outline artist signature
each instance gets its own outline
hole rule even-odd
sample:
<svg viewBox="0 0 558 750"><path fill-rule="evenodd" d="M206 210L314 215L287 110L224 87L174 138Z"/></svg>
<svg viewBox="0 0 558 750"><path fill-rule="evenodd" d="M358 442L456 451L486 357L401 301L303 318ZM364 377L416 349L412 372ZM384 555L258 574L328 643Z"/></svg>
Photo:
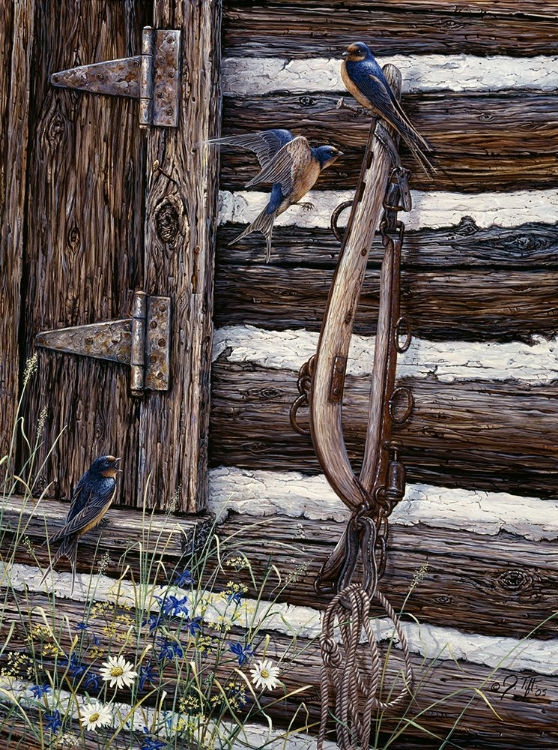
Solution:
<svg viewBox="0 0 558 750"><path fill-rule="evenodd" d="M517 675L509 674L500 682L495 680L490 686L490 692L499 694L500 700L502 700L506 694L520 695L525 698L530 696L541 697L546 695L547 688L540 686L538 677L525 677L521 680Z"/></svg>

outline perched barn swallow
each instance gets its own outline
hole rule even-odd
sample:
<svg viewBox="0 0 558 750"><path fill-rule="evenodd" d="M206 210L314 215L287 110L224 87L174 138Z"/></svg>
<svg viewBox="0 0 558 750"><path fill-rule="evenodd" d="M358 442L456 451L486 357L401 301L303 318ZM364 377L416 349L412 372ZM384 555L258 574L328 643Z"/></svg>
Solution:
<svg viewBox="0 0 558 750"><path fill-rule="evenodd" d="M435 170L423 151L431 151L431 147L412 125L393 92L382 70L368 46L362 42L357 42L348 46L342 56L341 77L347 89L361 105L371 110L396 129L428 175Z"/></svg>
<svg viewBox="0 0 558 750"><path fill-rule="evenodd" d="M78 482L73 491L69 510L64 527L54 534L48 544L62 541L51 563L43 576L42 583L61 557L66 556L70 561L72 568L72 594L74 586L78 541L83 535L97 526L110 506L115 495L117 470L116 465L121 459L108 455L97 458Z"/></svg>
<svg viewBox="0 0 558 750"><path fill-rule="evenodd" d="M238 236L229 244L233 244L255 231L261 231L266 238L267 244L266 263L270 260L272 234L275 218L290 206L300 201L314 185L321 171L335 162L343 153L334 147L326 145L312 147L304 136L295 136L287 129L271 129L250 134L214 139L208 143L231 145L249 149L255 153L262 169L245 187L249 187L262 183L272 183L272 188L268 204L256 219Z"/></svg>

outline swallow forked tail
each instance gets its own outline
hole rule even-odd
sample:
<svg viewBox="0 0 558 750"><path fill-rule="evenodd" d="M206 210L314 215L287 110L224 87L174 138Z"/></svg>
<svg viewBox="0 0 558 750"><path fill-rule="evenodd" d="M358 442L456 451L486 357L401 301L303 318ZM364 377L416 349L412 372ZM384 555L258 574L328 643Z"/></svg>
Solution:
<svg viewBox="0 0 558 750"><path fill-rule="evenodd" d="M54 567L60 558L65 555L70 562L72 571L71 596L74 591L76 571L77 551L77 540L71 536L63 538L63 539L52 560L46 570L40 582L42 585L49 574L53 571Z"/></svg>
<svg viewBox="0 0 558 750"><path fill-rule="evenodd" d="M269 263L272 248L271 244L273 227L277 212L267 213L267 209L264 209L254 221L239 235L228 244L232 245L255 231L259 231L265 236L267 245L266 259L266 263Z"/></svg>

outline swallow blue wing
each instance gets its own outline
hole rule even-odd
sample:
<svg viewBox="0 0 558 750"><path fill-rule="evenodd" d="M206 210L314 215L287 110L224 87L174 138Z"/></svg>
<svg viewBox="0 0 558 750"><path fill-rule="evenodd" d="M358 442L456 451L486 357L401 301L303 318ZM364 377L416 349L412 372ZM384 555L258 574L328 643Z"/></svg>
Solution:
<svg viewBox="0 0 558 750"><path fill-rule="evenodd" d="M101 487L96 487L94 492L92 486L90 492L84 499L84 503L82 509L74 515L72 519L67 522L64 527L55 534L50 541L51 543L81 531L92 524L99 516L112 497L116 486L116 481L105 479Z"/></svg>
<svg viewBox="0 0 558 750"><path fill-rule="evenodd" d="M307 139L302 136L298 136L283 146L257 176L247 183L246 188L257 184L266 183L280 184L283 196L287 197L292 193L295 173L312 160L311 148Z"/></svg>
<svg viewBox="0 0 558 750"><path fill-rule="evenodd" d="M252 151L255 153L262 168L266 166L279 150L286 144L294 139L293 135L289 130L283 129L271 129L269 130L235 136L228 136L208 141L211 143L238 146Z"/></svg>
<svg viewBox="0 0 558 750"><path fill-rule="evenodd" d="M409 138L426 150L430 150L429 145L415 129L394 94L380 68L380 75L376 75L377 71L371 72L371 65L356 65L351 72L354 82L378 112L402 134L408 142Z"/></svg>

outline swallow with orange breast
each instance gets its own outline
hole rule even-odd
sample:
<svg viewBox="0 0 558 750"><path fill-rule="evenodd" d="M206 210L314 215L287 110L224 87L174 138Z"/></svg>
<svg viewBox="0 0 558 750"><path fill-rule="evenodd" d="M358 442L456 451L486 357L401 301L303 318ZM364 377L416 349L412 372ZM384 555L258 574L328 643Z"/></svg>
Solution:
<svg viewBox="0 0 558 750"><path fill-rule="evenodd" d="M361 105L371 110L394 128L401 136L427 175L434 173L435 169L424 152L432 150L424 138L418 133L409 120L396 97L380 66L369 47L364 42L357 42L348 46L342 56L341 77L347 89Z"/></svg>
<svg viewBox="0 0 558 750"><path fill-rule="evenodd" d="M97 526L109 508L114 498L116 487L116 477L119 470L115 466L122 459L107 455L98 458L93 462L88 470L77 483L72 494L70 507L64 526L48 540L49 546L56 542L62 541L43 577L42 583L61 557L66 556L70 561L72 568L72 594L74 589L78 541L83 535Z"/></svg>
<svg viewBox="0 0 558 750"><path fill-rule="evenodd" d="M305 136L295 136L287 129L271 129L250 134L212 139L209 143L237 146L253 151L256 155L262 170L245 187L250 187L263 183L271 183L272 187L268 204L255 220L229 244L234 244L255 231L260 231L266 238L267 245L266 264L270 260L273 225L276 217L285 211L292 205L299 202L315 184L322 170L334 163L343 153L336 148L327 144L312 148Z"/></svg>

